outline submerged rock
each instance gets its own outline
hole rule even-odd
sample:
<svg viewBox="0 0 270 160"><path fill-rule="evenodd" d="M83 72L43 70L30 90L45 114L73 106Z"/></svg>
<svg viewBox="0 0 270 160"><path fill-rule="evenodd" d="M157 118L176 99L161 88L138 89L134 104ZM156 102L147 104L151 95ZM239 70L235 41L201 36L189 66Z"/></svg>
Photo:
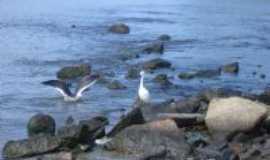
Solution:
<svg viewBox="0 0 270 160"><path fill-rule="evenodd" d="M123 34L127 34L131 31L130 30L129 26L123 23L120 23L112 25L109 29L109 31L113 33Z"/></svg>
<svg viewBox="0 0 270 160"><path fill-rule="evenodd" d="M222 71L226 73L235 73L235 74L239 72L239 63L238 62L234 62L234 63L227 64L223 66L222 67Z"/></svg>
<svg viewBox="0 0 270 160"><path fill-rule="evenodd" d="M166 128L166 126L160 125L165 123L160 121L159 125L154 125L154 128L152 124L138 125L134 125L127 128L123 130L119 133L106 145L106 149L112 151L117 152L122 154L133 155L140 158L138 159L143 159L147 157L155 157L159 159L167 159L165 158L174 159L185 159L190 151L190 146L185 142L183 134L181 130L174 130L175 127L170 128ZM171 122L168 121L164 124L171 123Z"/></svg>
<svg viewBox="0 0 270 160"><path fill-rule="evenodd" d="M146 70L153 70L161 68L169 68L171 67L171 63L169 61L159 58L155 58L157 59L153 59L148 61L143 64L143 68Z"/></svg>
<svg viewBox="0 0 270 160"><path fill-rule="evenodd" d="M55 130L56 124L54 119L49 115L41 114L36 114L38 115L34 115L29 121L27 125L28 136L30 137L38 135L53 135L55 134Z"/></svg>
<svg viewBox="0 0 270 160"><path fill-rule="evenodd" d="M87 64L83 64L79 65L73 66L68 66L63 68L57 72L57 78L62 80L71 79L75 79L79 77L85 76L91 74L91 66Z"/></svg>
<svg viewBox="0 0 270 160"><path fill-rule="evenodd" d="M132 68L128 69L128 72L126 76L127 79L136 79L140 77L139 72L140 71L136 68Z"/></svg>
<svg viewBox="0 0 270 160"><path fill-rule="evenodd" d="M154 79L154 81L158 83L163 86L169 86L173 85L172 82L170 82L166 74L161 74L157 75Z"/></svg>
<svg viewBox="0 0 270 160"><path fill-rule="evenodd" d="M158 39L158 40L165 41L170 41L171 39L171 37L170 36L166 34L163 34L159 36Z"/></svg>
<svg viewBox="0 0 270 160"><path fill-rule="evenodd" d="M260 122L265 118L266 118L267 110L267 106L263 104L246 99L238 97L230 97L232 98L228 98L214 99L210 102L205 120L208 128L214 131L231 132L244 131L248 131L252 129Z"/></svg>
<svg viewBox="0 0 270 160"><path fill-rule="evenodd" d="M113 81L107 85L107 88L110 89L114 90L121 89L126 89L127 87L119 81L117 80L115 80Z"/></svg>
<svg viewBox="0 0 270 160"><path fill-rule="evenodd" d="M221 73L221 69L219 68L217 69L212 69L202 70L191 72L184 72L179 74L178 76L180 79L184 79L188 80L186 79L201 78L212 78L220 75Z"/></svg>
<svg viewBox="0 0 270 160"><path fill-rule="evenodd" d="M159 41L155 42L154 42L145 46L143 49L143 51L149 54L152 53L157 53L162 54L164 51L164 43Z"/></svg>

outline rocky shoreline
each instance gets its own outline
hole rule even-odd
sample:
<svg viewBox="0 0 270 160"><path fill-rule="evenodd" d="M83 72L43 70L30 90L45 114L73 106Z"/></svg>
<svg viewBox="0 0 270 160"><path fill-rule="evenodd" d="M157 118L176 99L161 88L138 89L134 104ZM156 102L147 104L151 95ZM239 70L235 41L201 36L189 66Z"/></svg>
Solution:
<svg viewBox="0 0 270 160"><path fill-rule="evenodd" d="M55 123L52 117L48 115L38 114L31 118L28 124L28 130L29 138L22 140L8 141L3 150L3 157L7 159L36 159L67 160L76 159L80 160L95 159L105 159L111 157L111 159L131 159L146 160L153 159L185 159L193 160L202 159L233 159L270 159L269 148L269 113L270 105L268 107L270 95L268 90L260 95L250 95L237 91L222 89L217 90L209 90L202 92L195 96L182 100L171 101L155 104L144 104L140 102L136 102L132 108L115 126L111 131L105 133L105 127L108 123L107 117L95 117L75 123L69 118L66 125L55 130ZM97 140L101 141L105 143L97 143Z"/></svg>
<svg viewBox="0 0 270 160"><path fill-rule="evenodd" d="M72 117L68 118L65 126L56 128L57 123L51 115L41 114L37 114L30 119L27 126L28 138L20 140L13 140L6 143L3 149L3 158L8 159L45 160L104 160L108 159L127 160L183 160L239 160L243 160L270 159L270 143L269 139L270 123L270 117L269 113L270 107L270 92L267 88L263 93L258 95L246 93L240 91L227 89L208 89L185 99L172 99L159 103L146 104L136 100L131 109L110 131L106 131L106 127L110 121L105 117L99 116L75 122ZM82 64L75 66L69 66L62 69L57 73L57 77L62 80L69 81L75 80L79 77L89 74L93 72L98 72L101 78L100 83L104 84L109 90L128 88L120 81L112 79L100 72L91 70L91 66L87 64ZM239 71L239 62L233 62L228 64L224 64L214 69L205 69L181 73L177 74L179 79L188 80L196 78L208 79L219 76L223 73L228 74L237 74ZM129 66L125 78L129 80L139 78L139 71L143 69L149 73L159 69L169 69L173 70L172 63L159 57ZM161 35L158 39L142 47L138 53L132 53L124 54L119 58L124 61L135 58L139 58L143 54L153 54L162 55L164 51L166 42L170 41L171 37L167 35ZM153 81L166 88L173 87L177 90L178 86L173 84L169 79L168 74L157 74ZM117 24L110 27L109 31L113 33L124 34L129 34L130 28L124 24Z"/></svg>

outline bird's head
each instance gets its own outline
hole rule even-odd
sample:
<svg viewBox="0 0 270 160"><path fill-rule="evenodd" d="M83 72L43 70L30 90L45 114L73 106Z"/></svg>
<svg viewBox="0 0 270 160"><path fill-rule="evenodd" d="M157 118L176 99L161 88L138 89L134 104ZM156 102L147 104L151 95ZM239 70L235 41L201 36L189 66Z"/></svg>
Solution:
<svg viewBox="0 0 270 160"><path fill-rule="evenodd" d="M143 71L140 71L140 76L144 76L145 75L145 71L141 70Z"/></svg>

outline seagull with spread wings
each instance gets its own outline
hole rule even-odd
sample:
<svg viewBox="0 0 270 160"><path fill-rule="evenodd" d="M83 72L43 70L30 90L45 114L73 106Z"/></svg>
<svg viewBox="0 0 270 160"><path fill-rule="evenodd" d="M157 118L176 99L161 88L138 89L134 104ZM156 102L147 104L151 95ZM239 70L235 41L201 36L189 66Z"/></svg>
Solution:
<svg viewBox="0 0 270 160"><path fill-rule="evenodd" d="M90 87L96 83L99 77L98 75L86 75L88 76L84 76L79 82L78 86L75 91L75 93L72 93L68 85L65 81L57 80L51 80L42 82L42 84L53 87L59 92L60 92L62 96L63 96L65 101L75 101L79 100L82 96L82 93L88 89Z"/></svg>

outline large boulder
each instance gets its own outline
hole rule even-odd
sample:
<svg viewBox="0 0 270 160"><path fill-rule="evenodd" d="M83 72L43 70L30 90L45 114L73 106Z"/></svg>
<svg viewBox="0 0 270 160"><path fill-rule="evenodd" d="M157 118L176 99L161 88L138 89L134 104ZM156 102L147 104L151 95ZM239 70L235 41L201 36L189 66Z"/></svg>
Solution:
<svg viewBox="0 0 270 160"><path fill-rule="evenodd" d="M141 108L137 107L133 109L118 122L108 134L108 136L112 137L113 136L114 136L121 131L126 128L132 125L138 124L142 124L146 122L145 121L142 113Z"/></svg>
<svg viewBox="0 0 270 160"><path fill-rule="evenodd" d="M91 74L91 66L87 64L80 64L82 65L77 65L64 67L60 70L57 73L57 78L63 80L74 79L85 76Z"/></svg>
<svg viewBox="0 0 270 160"><path fill-rule="evenodd" d="M171 67L171 63L169 61L159 58L155 58L157 59L154 59L147 61L143 64L143 68L146 70L153 70L161 68L169 68Z"/></svg>
<svg viewBox="0 0 270 160"><path fill-rule="evenodd" d="M127 34L131 31L130 30L129 26L123 23L119 23L112 25L109 29L110 32L120 34Z"/></svg>
<svg viewBox="0 0 270 160"><path fill-rule="evenodd" d="M54 135L55 133L55 129L56 125L55 121L50 115L40 114L36 114L30 119L27 125L27 129L29 137L30 137L42 134L45 135Z"/></svg>
<svg viewBox="0 0 270 160"><path fill-rule="evenodd" d="M80 124L74 124L65 126L58 129L57 136L63 138L61 139L66 139L70 141L74 144L87 144L91 143L97 138L99 138L105 135L105 127L108 123L108 119L104 117L94 117L94 118L87 120L83 120L78 123Z"/></svg>
<svg viewBox="0 0 270 160"><path fill-rule="evenodd" d="M248 131L252 129L262 120L266 117L267 111L267 106L263 104L246 99L238 97L229 97L231 98L226 98L214 99L210 102L205 120L208 128L213 131L230 132L244 131Z"/></svg>
<svg viewBox="0 0 270 160"><path fill-rule="evenodd" d="M147 44L143 49L143 51L149 54L152 53L157 53L162 54L164 51L164 43L160 41L156 41L158 42L154 42L150 44Z"/></svg>
<svg viewBox="0 0 270 160"><path fill-rule="evenodd" d="M27 139L14 141L10 141L5 144L3 151L3 157L8 159L24 157L47 153L52 152L58 151L60 147L62 147L66 142L62 139L58 137L46 136L37 136Z"/></svg>
<svg viewBox="0 0 270 160"><path fill-rule="evenodd" d="M127 128L123 130L114 137L105 147L108 150L120 153L122 154L133 155L139 159L170 159L186 159L188 154L190 151L190 146L185 142L183 134L181 130L177 129L175 123L174 125L172 121L168 120L169 121L155 122L150 124L140 125L134 125Z"/></svg>

